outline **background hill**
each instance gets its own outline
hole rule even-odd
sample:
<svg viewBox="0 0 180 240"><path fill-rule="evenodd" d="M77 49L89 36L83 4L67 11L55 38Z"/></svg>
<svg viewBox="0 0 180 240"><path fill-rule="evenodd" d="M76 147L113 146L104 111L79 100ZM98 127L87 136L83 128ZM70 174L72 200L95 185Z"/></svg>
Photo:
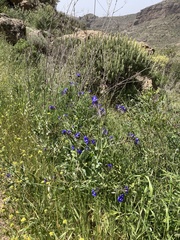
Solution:
<svg viewBox="0 0 180 240"><path fill-rule="evenodd" d="M180 0L174 0L170 1L166 0L160 3L153 5L142 10L138 13L124 16L114 17L98 17L90 14L80 17L80 21L84 22L87 28L98 30L104 30L108 32L119 32L123 33L140 41L146 42L157 49L163 49L166 47L174 47L179 51L178 49L180 45Z"/></svg>

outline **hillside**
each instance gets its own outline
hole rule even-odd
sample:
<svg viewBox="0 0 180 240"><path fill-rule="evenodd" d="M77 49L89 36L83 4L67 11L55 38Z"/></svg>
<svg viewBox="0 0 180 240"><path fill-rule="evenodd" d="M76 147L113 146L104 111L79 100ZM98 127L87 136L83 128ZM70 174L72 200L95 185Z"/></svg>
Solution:
<svg viewBox="0 0 180 240"><path fill-rule="evenodd" d="M114 17L100 17L92 16L92 14L90 19L87 15L79 19L82 21L91 29L98 30L104 30L108 32L121 32L130 36L140 41L144 41L154 47L158 49L162 49L167 46L169 47L174 46L178 48L180 41L180 0L174 0L170 1L166 0L160 3L153 5L142 10L138 13L124 16Z"/></svg>

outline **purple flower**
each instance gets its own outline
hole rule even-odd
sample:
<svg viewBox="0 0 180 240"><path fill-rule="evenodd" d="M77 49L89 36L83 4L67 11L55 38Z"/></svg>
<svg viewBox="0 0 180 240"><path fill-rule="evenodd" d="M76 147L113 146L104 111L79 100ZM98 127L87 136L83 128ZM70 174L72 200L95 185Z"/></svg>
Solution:
<svg viewBox="0 0 180 240"><path fill-rule="evenodd" d="M133 133L129 133L128 136L133 139L135 138L135 135Z"/></svg>
<svg viewBox="0 0 180 240"><path fill-rule="evenodd" d="M6 175L7 178L10 178L11 176L10 172L9 174L8 172Z"/></svg>
<svg viewBox="0 0 180 240"><path fill-rule="evenodd" d="M96 140L94 139L92 139L91 142L94 146L96 144Z"/></svg>
<svg viewBox="0 0 180 240"><path fill-rule="evenodd" d="M71 150L75 151L73 150L75 150L75 146L72 145L71 148Z"/></svg>
<svg viewBox="0 0 180 240"><path fill-rule="evenodd" d="M124 187L124 191L126 194L130 191L129 190L128 186L126 186Z"/></svg>
<svg viewBox="0 0 180 240"><path fill-rule="evenodd" d="M124 200L124 194L122 194L118 196L117 201L119 202L123 202Z"/></svg>
<svg viewBox="0 0 180 240"><path fill-rule="evenodd" d="M98 113L100 117L101 116L105 115L106 112L104 108L102 107L98 109Z"/></svg>
<svg viewBox="0 0 180 240"><path fill-rule="evenodd" d="M67 94L68 88L66 88L62 91L62 95L63 95Z"/></svg>
<svg viewBox="0 0 180 240"><path fill-rule="evenodd" d="M127 108L125 106L117 104L116 107L117 110L123 112L121 113L125 113L127 110Z"/></svg>
<svg viewBox="0 0 180 240"><path fill-rule="evenodd" d="M81 74L80 73L76 73L77 78L78 77L81 77Z"/></svg>
<svg viewBox="0 0 180 240"><path fill-rule="evenodd" d="M98 103L98 98L95 96L94 96L90 99L92 99L92 103L93 105L97 105Z"/></svg>
<svg viewBox="0 0 180 240"><path fill-rule="evenodd" d="M70 135L71 134L71 130L67 130L67 134Z"/></svg>
<svg viewBox="0 0 180 240"><path fill-rule="evenodd" d="M96 197L97 195L97 193L95 189L91 189L93 190L91 192L93 197Z"/></svg>
<svg viewBox="0 0 180 240"><path fill-rule="evenodd" d="M89 138L86 136L84 136L84 141L87 146L89 143Z"/></svg>
<svg viewBox="0 0 180 240"><path fill-rule="evenodd" d="M77 153L80 154L82 153L82 150L81 149L77 149Z"/></svg>
<svg viewBox="0 0 180 240"><path fill-rule="evenodd" d="M57 108L53 105L50 105L49 108L51 110L55 110Z"/></svg>
<svg viewBox="0 0 180 240"><path fill-rule="evenodd" d="M84 93L85 92L82 91L78 92L78 96L84 95Z"/></svg>
<svg viewBox="0 0 180 240"><path fill-rule="evenodd" d="M113 138L113 136L109 136L109 139L112 140Z"/></svg>
<svg viewBox="0 0 180 240"><path fill-rule="evenodd" d="M108 165L107 163L107 166L110 170L113 166L113 164L109 163Z"/></svg>
<svg viewBox="0 0 180 240"><path fill-rule="evenodd" d="M67 130L63 129L62 132L62 134L66 134L67 132Z"/></svg>
<svg viewBox="0 0 180 240"><path fill-rule="evenodd" d="M81 138L80 137L80 132L77 133L73 136L77 139Z"/></svg>
<svg viewBox="0 0 180 240"><path fill-rule="evenodd" d="M103 128L102 134L104 135L108 135L108 130L105 128Z"/></svg>
<svg viewBox="0 0 180 240"><path fill-rule="evenodd" d="M70 81L69 83L72 87L73 85L74 87L75 83Z"/></svg>
<svg viewBox="0 0 180 240"><path fill-rule="evenodd" d="M139 138L136 137L134 141L134 142L137 146L140 142Z"/></svg>

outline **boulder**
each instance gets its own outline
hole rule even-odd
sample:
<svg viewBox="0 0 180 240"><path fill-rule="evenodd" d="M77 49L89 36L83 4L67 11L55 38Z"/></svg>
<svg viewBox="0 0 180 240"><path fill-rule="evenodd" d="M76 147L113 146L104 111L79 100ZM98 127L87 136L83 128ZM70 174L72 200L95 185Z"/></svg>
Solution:
<svg viewBox="0 0 180 240"><path fill-rule="evenodd" d="M26 28L24 24L21 20L8 17L6 14L2 13L0 13L0 33L2 33L4 34L7 41L12 44L16 44L19 39L26 39Z"/></svg>

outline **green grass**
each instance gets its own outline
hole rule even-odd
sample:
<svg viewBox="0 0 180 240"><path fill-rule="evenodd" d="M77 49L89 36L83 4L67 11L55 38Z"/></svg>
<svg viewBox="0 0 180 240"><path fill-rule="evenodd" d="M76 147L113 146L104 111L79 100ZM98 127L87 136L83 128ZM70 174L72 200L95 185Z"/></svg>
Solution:
<svg viewBox="0 0 180 240"><path fill-rule="evenodd" d="M174 109L164 89L151 90L125 102L122 100L119 104L126 107L128 111L117 111L116 106L110 105L107 99L98 97L98 103L103 106L92 105L92 97L96 94L81 89L81 77L76 76L68 65L70 76L65 79L58 76L59 69L54 69L54 73L47 71L45 57L41 55L37 62L25 54L21 54L21 58L16 58L13 47L1 40L0 45L0 137L0 159L1 188L4 196L3 216L7 227L6 235L13 239L35 239L39 240L58 239L96 240L159 239L178 239L180 226L179 218L180 210L180 203L179 150L180 142L178 106ZM83 136L87 136L90 142L86 144ZM76 139L75 134L80 133L80 137ZM131 137L128 133L133 133L136 137ZM123 201L117 202L120 195ZM76 151L82 149L82 154ZM63 133L62 130L71 130ZM94 139L95 145L90 141Z"/></svg>

